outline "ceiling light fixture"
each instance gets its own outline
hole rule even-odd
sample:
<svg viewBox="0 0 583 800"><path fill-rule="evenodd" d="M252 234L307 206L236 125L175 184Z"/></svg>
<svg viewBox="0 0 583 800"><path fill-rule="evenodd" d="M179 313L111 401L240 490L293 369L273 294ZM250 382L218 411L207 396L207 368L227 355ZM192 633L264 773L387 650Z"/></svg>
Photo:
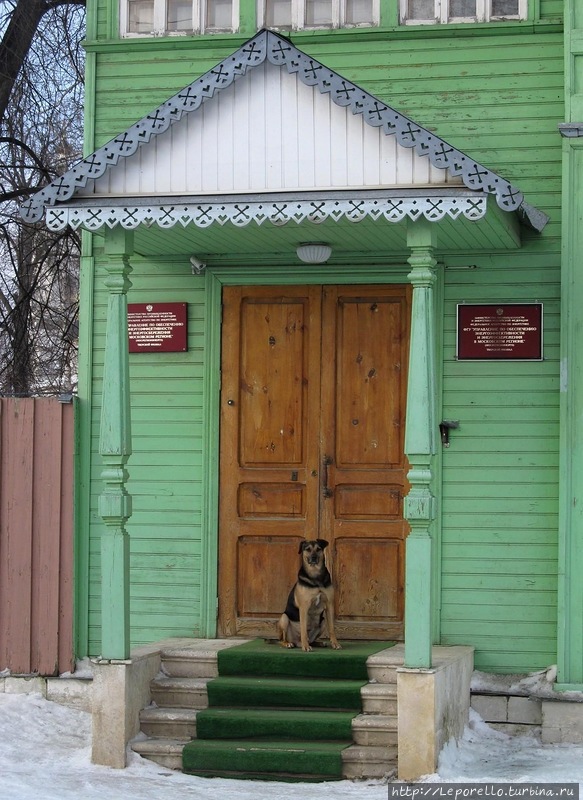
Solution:
<svg viewBox="0 0 583 800"><path fill-rule="evenodd" d="M320 264L325 262L331 257L332 249L328 244L322 243L302 243L297 247L296 252L299 259L303 262L309 264Z"/></svg>

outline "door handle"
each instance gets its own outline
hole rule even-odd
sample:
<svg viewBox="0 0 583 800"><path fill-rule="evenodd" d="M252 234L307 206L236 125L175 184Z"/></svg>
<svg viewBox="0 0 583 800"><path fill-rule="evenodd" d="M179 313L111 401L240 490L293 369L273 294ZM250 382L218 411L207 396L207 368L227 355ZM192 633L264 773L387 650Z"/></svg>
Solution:
<svg viewBox="0 0 583 800"><path fill-rule="evenodd" d="M328 485L328 467L333 464L333 460L331 456L325 455L323 459L323 485L322 494L324 498L331 498L333 495L333 491Z"/></svg>

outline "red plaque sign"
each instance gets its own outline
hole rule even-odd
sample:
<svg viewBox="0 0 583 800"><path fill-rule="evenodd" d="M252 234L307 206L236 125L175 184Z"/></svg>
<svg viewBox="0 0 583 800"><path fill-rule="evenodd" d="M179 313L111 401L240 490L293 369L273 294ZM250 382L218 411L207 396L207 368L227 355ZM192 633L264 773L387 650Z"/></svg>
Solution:
<svg viewBox="0 0 583 800"><path fill-rule="evenodd" d="M461 304L457 306L457 358L475 360L543 360L542 338L543 320L542 304L537 303L513 304Z"/></svg>
<svg viewBox="0 0 583 800"><path fill-rule="evenodd" d="M149 303L147 304L128 304L128 323L129 353L152 352L183 352L187 350L187 303Z"/></svg>

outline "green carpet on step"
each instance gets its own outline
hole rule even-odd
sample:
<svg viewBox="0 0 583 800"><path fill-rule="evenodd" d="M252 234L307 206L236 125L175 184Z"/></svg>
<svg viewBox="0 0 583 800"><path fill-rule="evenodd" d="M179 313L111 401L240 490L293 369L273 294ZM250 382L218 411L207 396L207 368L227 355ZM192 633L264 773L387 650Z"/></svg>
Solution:
<svg viewBox="0 0 583 800"><path fill-rule="evenodd" d="M394 642L349 641L341 642L342 650L334 650L329 647L315 647L311 652L305 652L299 648L287 649L274 642L267 642L262 639L256 639L218 652L218 667L220 676L235 675L275 675L299 677L326 678L368 679L366 661L368 656L393 646Z"/></svg>
<svg viewBox="0 0 583 800"><path fill-rule="evenodd" d="M228 739L269 738L275 740L351 740L352 735L351 723L357 712L335 711L277 710L265 709L209 708L197 712L196 723L197 737L201 739Z"/></svg>
<svg viewBox="0 0 583 800"><path fill-rule="evenodd" d="M282 780L340 780L342 776L342 750L349 746L350 742L277 741L263 742L255 740L222 741L218 740L195 739L185 745L183 752L183 772L190 774L220 777L252 778Z"/></svg>
<svg viewBox="0 0 583 800"><path fill-rule="evenodd" d="M268 677L234 676L219 677L207 682L208 706L215 707L301 708L347 710L361 711L361 687L367 682L363 680L339 680L278 677L272 678Z"/></svg>

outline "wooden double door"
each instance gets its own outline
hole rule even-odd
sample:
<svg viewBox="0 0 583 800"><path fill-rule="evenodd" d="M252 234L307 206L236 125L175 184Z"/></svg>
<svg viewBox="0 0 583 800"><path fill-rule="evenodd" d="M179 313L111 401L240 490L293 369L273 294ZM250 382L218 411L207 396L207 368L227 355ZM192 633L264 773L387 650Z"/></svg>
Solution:
<svg viewBox="0 0 583 800"><path fill-rule="evenodd" d="M219 630L222 635L272 636L299 567L298 546L303 539L328 539L328 558L336 589L337 636L351 639L402 637L404 605L404 544L407 528L402 513L406 482L404 432L410 311L408 286L319 286L229 287L223 289L219 542Z"/></svg>

